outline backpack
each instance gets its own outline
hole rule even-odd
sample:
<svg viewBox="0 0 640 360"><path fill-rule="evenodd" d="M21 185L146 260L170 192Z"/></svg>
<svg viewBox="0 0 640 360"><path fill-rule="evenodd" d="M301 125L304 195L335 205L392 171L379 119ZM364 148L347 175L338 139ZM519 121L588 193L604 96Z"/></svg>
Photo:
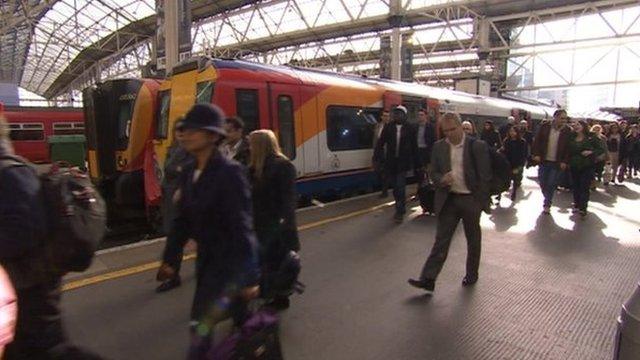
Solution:
<svg viewBox="0 0 640 360"><path fill-rule="evenodd" d="M492 176L489 182L489 191L490 195L497 195L509 189L511 180L511 166L505 155L497 151L494 147L488 146L491 171ZM474 139L471 143L471 156L474 163L474 168L477 174L477 166L473 147L476 140Z"/></svg>
<svg viewBox="0 0 640 360"><path fill-rule="evenodd" d="M106 228L106 206L104 201L92 184L87 174L75 169L63 167L59 163L53 165L50 171L39 176L47 221L47 239L42 245L42 251L47 263L46 265L52 273L61 276L71 271L78 272L86 270L91 264L94 254L103 238ZM0 158L0 171L9 167L22 166L29 166L25 160L16 156Z"/></svg>

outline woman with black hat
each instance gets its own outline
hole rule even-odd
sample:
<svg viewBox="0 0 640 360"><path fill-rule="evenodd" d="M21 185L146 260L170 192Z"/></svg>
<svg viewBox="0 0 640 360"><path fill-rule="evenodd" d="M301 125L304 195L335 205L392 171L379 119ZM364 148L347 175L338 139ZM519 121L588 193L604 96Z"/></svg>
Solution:
<svg viewBox="0 0 640 360"><path fill-rule="evenodd" d="M159 281L172 277L181 258L182 248L188 239L193 239L197 244L196 277L196 288L191 311L191 331L192 337L189 359L202 359L212 344L214 324L232 316L236 323L241 323L245 315L245 303L258 294L259 274L255 236L252 227L251 203L249 187L245 172L240 164L221 155L217 147L226 135L223 126L224 115L220 109L210 104L196 104L177 127L182 133L181 144L193 158L181 174L179 210L167 238L162 265L158 272Z"/></svg>

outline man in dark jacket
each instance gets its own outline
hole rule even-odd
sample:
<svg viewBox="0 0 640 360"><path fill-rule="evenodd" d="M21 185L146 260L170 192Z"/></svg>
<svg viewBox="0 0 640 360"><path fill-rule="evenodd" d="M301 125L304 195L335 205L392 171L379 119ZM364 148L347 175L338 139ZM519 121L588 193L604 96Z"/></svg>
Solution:
<svg viewBox="0 0 640 360"><path fill-rule="evenodd" d="M503 142L508 135L508 131L513 127L516 126L516 122L515 117L511 116L508 116L507 121L506 123L501 126L500 125L499 132L500 138Z"/></svg>
<svg viewBox="0 0 640 360"><path fill-rule="evenodd" d="M414 126L407 122L407 109L401 105L396 107L392 111L392 122L384 127L380 138L376 145L374 153L374 160L383 162L387 173L394 185L393 191L396 211L394 216L394 220L399 223L403 221L404 214L406 213L406 196L405 192L407 171L414 170L418 172L422 171L418 151L416 130Z"/></svg>
<svg viewBox="0 0 640 360"><path fill-rule="evenodd" d="M499 133L495 129L493 122L490 120L486 120L483 126L483 130L480 135L480 139L486 143L489 146L495 149L495 150L499 150L502 146L502 140Z"/></svg>
<svg viewBox="0 0 640 360"><path fill-rule="evenodd" d="M163 225L165 234L169 233L174 220L177 216L177 198L176 193L180 185L180 179L186 165L191 161L191 157L187 151L181 145L180 140L182 136L182 132L174 128L174 141L168 152L165 162L161 187L162 191L162 203ZM181 285L180 270L180 262L175 267L175 272L174 276L162 282L156 289L157 292L163 292L168 291Z"/></svg>
<svg viewBox="0 0 640 360"><path fill-rule="evenodd" d="M431 152L436 139L435 129L434 125L429 122L427 111L426 109L419 109L418 114L417 144L421 167L427 168L431 159Z"/></svg>
<svg viewBox="0 0 640 360"><path fill-rule="evenodd" d="M211 104L196 104L187 114L183 122L177 126L183 132L182 145L192 156L194 161L187 165L181 177L180 209L168 236L163 258L163 263L158 273L159 280L174 275L176 265L181 259L182 249L188 239L194 239L197 244L196 277L196 288L191 311L191 330L192 338L189 359L202 359L211 346L215 324L229 316L238 322L242 321L244 305L247 299L257 296L259 276L256 242L251 211L250 191L245 169L240 164L221 155L217 148L226 133L223 127L224 116L221 110Z"/></svg>
<svg viewBox="0 0 640 360"><path fill-rule="evenodd" d="M15 156L9 140L7 126L0 114L0 265L5 268L15 288L18 300L18 320L14 342L6 348L5 360L26 359L99 359L99 357L81 350L70 345L63 329L60 306L61 294L61 278L47 271L48 266L41 246L46 240L46 214L41 195L41 186L35 170L21 160L10 160Z"/></svg>
<svg viewBox="0 0 640 360"><path fill-rule="evenodd" d="M543 213L549 214L553 199L562 171L566 170L569 157L568 145L571 138L571 130L566 125L568 117L566 111L560 109L555 111L553 122L543 123L535 136L532 148L533 161L539 165L538 175L541 188L544 196Z"/></svg>
<svg viewBox="0 0 640 360"><path fill-rule="evenodd" d="M250 156L249 145L244 133L245 126L243 120L238 117L228 117L225 121L225 129L227 133L227 136L221 150L222 152L227 158L232 159L248 167Z"/></svg>
<svg viewBox="0 0 640 360"><path fill-rule="evenodd" d="M433 293L436 279L446 260L451 241L460 220L462 220L468 248L466 267L466 274L462 283L464 287L477 283L480 262L481 238L480 215L489 200L489 182L492 176L488 146L482 141L469 138L463 131L460 118L457 114L446 113L441 120L441 129L446 138L436 142L433 148L430 172L431 178L436 186L434 205L437 218L436 241L418 279L409 279L409 285L425 290L429 294Z"/></svg>

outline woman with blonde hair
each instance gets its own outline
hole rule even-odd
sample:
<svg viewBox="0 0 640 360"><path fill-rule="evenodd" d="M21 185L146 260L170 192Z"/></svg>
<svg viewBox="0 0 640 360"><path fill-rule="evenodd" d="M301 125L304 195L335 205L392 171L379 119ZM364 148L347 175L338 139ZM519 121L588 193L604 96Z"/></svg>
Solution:
<svg viewBox="0 0 640 360"><path fill-rule="evenodd" d="M297 230L295 212L297 201L295 186L296 174L296 169L286 156L282 154L275 135L272 131L263 129L254 131L249 135L250 157L249 167L251 180L255 231L258 239L260 259L263 280L261 285L262 297L271 301L270 305L277 309L285 309L289 307L288 295L278 291L265 280L277 271L290 252L297 252L300 248Z"/></svg>

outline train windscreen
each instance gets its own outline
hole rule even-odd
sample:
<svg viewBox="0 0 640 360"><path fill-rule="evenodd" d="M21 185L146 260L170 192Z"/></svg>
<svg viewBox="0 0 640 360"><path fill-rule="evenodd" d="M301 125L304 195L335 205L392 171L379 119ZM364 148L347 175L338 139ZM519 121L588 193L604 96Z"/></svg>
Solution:
<svg viewBox="0 0 640 360"><path fill-rule="evenodd" d="M170 106L171 94L170 90L164 90L158 92L158 97L159 109L157 112L156 126L154 138L159 140L168 139L169 116Z"/></svg>
<svg viewBox="0 0 640 360"><path fill-rule="evenodd" d="M89 96L85 95L84 100L88 149L96 151L97 158L102 176L109 176L115 174L117 170L116 157L116 151L126 150L129 144L130 129L132 124L136 100L143 81L137 80L124 79L105 82L85 91Z"/></svg>

